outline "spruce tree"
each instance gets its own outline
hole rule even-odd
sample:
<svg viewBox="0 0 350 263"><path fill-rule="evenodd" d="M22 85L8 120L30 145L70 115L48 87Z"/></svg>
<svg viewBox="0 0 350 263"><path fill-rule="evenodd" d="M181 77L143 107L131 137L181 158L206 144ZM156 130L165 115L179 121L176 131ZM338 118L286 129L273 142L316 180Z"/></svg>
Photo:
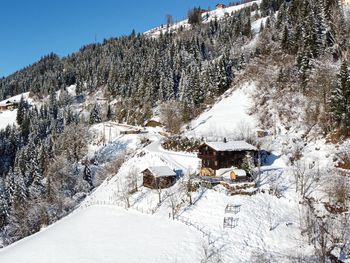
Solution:
<svg viewBox="0 0 350 263"><path fill-rule="evenodd" d="M330 110L333 117L335 121L343 126L348 127L350 126L350 116L349 118L350 112L350 83L348 67L347 62L343 61L341 65L340 71L337 77L337 82L334 88L331 93L330 102Z"/></svg>
<svg viewBox="0 0 350 263"><path fill-rule="evenodd" d="M88 182L88 184L91 186L89 187L93 187L92 175L90 167L88 163L87 162L84 166L84 172L83 179Z"/></svg>
<svg viewBox="0 0 350 263"><path fill-rule="evenodd" d="M101 118L100 108L98 104L96 102L93 106L93 107L90 113L89 122L90 124L94 124L102 122L102 116Z"/></svg>
<svg viewBox="0 0 350 263"><path fill-rule="evenodd" d="M112 108L110 104L108 104L107 112L106 117L108 121L112 120L114 114L113 113Z"/></svg>

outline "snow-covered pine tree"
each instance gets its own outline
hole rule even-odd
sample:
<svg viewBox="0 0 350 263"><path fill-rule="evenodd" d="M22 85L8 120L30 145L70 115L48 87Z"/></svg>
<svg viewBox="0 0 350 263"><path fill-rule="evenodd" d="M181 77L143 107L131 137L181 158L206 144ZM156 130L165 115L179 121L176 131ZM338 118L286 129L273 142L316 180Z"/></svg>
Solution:
<svg viewBox="0 0 350 263"><path fill-rule="evenodd" d="M91 113L90 111L89 123L92 124L98 123L102 122L102 119L99 105L96 103L95 103L92 108Z"/></svg>
<svg viewBox="0 0 350 263"><path fill-rule="evenodd" d="M348 65L346 61L343 61L341 65L339 74L337 76L337 82L331 93L330 102L330 110L333 117L335 121L343 126L348 127L350 126L350 116L349 118L350 112L350 78L348 69Z"/></svg>
<svg viewBox="0 0 350 263"><path fill-rule="evenodd" d="M6 224L7 224L9 215L9 205L6 190L5 184L3 179L1 177L0 180L0 232Z"/></svg>
<svg viewBox="0 0 350 263"><path fill-rule="evenodd" d="M87 163L84 165L83 178L86 182L87 180L87 183L91 186L89 187L93 187L92 174L90 167L91 166Z"/></svg>

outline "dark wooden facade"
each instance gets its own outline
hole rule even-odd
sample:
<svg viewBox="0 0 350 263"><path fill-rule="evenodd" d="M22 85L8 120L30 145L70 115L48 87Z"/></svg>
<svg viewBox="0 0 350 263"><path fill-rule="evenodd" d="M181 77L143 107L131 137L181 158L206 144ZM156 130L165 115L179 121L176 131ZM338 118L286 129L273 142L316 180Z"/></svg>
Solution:
<svg viewBox="0 0 350 263"><path fill-rule="evenodd" d="M156 176L148 169L147 169L143 171L143 186L153 189L161 189L168 188L172 186L176 183L176 175L162 176Z"/></svg>
<svg viewBox="0 0 350 263"><path fill-rule="evenodd" d="M1 111L10 110L14 110L14 109L18 108L18 103L5 102L7 103L3 105L0 105L0 109Z"/></svg>
<svg viewBox="0 0 350 263"><path fill-rule="evenodd" d="M218 151L205 144L204 144L199 147L198 158L202 159L202 168L209 168L215 170L226 168L234 167L241 168L242 163L244 159L248 153L254 158L256 153L255 151Z"/></svg>

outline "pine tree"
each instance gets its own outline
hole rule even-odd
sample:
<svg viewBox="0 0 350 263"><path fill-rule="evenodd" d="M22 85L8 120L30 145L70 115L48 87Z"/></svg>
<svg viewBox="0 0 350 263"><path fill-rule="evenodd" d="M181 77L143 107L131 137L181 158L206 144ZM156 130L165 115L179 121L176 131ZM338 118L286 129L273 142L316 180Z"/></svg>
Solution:
<svg viewBox="0 0 350 263"><path fill-rule="evenodd" d="M28 104L27 103L24 99L22 95L18 106L18 107L16 119L18 125L21 126L25 117L25 114L28 108Z"/></svg>
<svg viewBox="0 0 350 263"><path fill-rule="evenodd" d="M344 60L341 66L340 71L337 77L337 82L334 88L331 93L330 102L330 110L333 117L335 121L343 126L348 127L350 126L350 116L349 118L350 112L350 79L347 62Z"/></svg>
<svg viewBox="0 0 350 263"><path fill-rule="evenodd" d="M0 178L0 230L8 223L9 211L9 207L8 200L5 187L5 184L2 178Z"/></svg>
<svg viewBox="0 0 350 263"><path fill-rule="evenodd" d="M90 113L89 123L92 124L94 124L102 122L101 114L100 112L100 108L98 104L96 102L93 106L93 107Z"/></svg>
<svg viewBox="0 0 350 263"><path fill-rule="evenodd" d="M281 48L286 51L288 51L290 47L290 43L289 34L288 26L286 25L285 24L283 31L281 42Z"/></svg>
<svg viewBox="0 0 350 263"><path fill-rule="evenodd" d="M19 209L23 209L27 200L27 191L22 173L18 167L15 167L12 174L13 178L14 185L13 194L11 197L12 199L11 204L12 202L12 206L15 210Z"/></svg>
<svg viewBox="0 0 350 263"><path fill-rule="evenodd" d="M93 187L92 175L90 167L88 163L87 162L84 166L84 174L83 178L86 182L87 181L91 188Z"/></svg>
<svg viewBox="0 0 350 263"><path fill-rule="evenodd" d="M108 104L106 117L108 121L111 121L113 117L114 113L113 114L112 108L110 104Z"/></svg>

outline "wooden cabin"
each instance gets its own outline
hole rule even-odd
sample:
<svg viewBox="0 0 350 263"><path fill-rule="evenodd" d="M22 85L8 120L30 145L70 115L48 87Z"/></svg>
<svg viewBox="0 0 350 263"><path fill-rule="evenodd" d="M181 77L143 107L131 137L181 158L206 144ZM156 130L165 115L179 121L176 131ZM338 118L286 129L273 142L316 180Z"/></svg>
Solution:
<svg viewBox="0 0 350 263"><path fill-rule="evenodd" d="M143 186L153 189L161 189L168 188L172 186L176 183L176 178L177 176L175 172L168 167L166 166L153 166L155 167L150 167L146 169L142 172L143 174Z"/></svg>
<svg viewBox="0 0 350 263"><path fill-rule="evenodd" d="M226 141L222 142L207 142L199 146L198 158L202 160L201 167L201 176L215 176L217 170L225 168L229 168L234 167L241 168L244 159L249 153L254 159L257 153L257 148L254 146L244 141L231 141L227 142Z"/></svg>
<svg viewBox="0 0 350 263"><path fill-rule="evenodd" d="M16 102L6 101L6 103L1 103L0 106L0 111L10 110L14 110L14 109L18 108L18 103Z"/></svg>
<svg viewBox="0 0 350 263"><path fill-rule="evenodd" d="M226 5L221 3L217 4L216 7L217 9L221 9L226 8Z"/></svg>

